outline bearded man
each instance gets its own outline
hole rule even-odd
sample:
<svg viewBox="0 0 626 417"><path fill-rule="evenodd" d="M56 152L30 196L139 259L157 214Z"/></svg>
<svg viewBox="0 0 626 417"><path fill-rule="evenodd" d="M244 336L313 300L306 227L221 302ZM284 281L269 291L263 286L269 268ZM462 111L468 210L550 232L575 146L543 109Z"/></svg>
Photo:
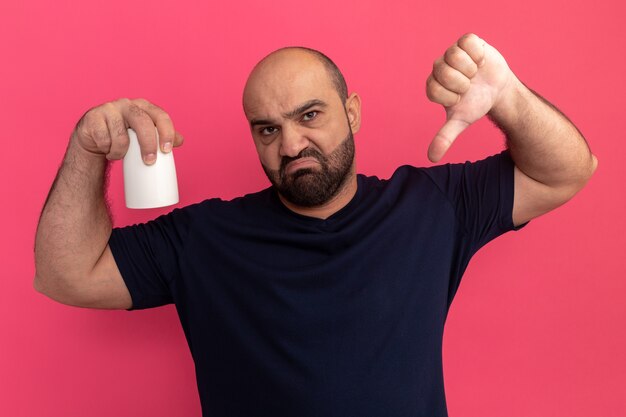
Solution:
<svg viewBox="0 0 626 417"><path fill-rule="evenodd" d="M435 63L427 82L427 97L445 107L448 119L429 147L429 159L438 161L461 131L486 114L506 133L508 150L479 162L419 168L403 165L387 180L356 174L354 136L361 126L360 96L348 92L343 76L331 60L319 52L305 48L285 48L268 55L252 71L244 89L243 104L259 158L272 187L228 202L213 198L174 211L145 224L113 229L104 198L107 160L122 159L128 147L127 127L136 130L145 164L153 164L157 153L156 127L163 153L183 143L166 112L147 101L122 99L96 107L83 115L71 137L66 156L42 213L36 239L36 289L61 303L91 308L140 309L175 303L194 361L204 416L446 416L441 350L446 315L471 256L487 242L566 202L585 185L598 164L582 136L567 118L519 81L498 51L477 36L469 33L458 40Z"/></svg>

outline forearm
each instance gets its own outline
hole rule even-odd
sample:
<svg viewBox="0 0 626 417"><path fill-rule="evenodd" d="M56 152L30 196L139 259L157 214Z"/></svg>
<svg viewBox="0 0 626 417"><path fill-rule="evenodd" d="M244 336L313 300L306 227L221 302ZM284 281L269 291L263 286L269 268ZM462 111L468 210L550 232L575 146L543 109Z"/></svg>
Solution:
<svg viewBox="0 0 626 417"><path fill-rule="evenodd" d="M595 169L597 162L580 131L570 122L568 118L552 105L522 84L517 78L513 77L513 86L507 90L507 95L501 98L489 113L490 117L506 135L511 155L518 169L528 177L550 188L559 189L572 194L582 188Z"/></svg>
<svg viewBox="0 0 626 417"><path fill-rule="evenodd" d="M75 283L86 277L105 250L112 228L105 197L107 162L105 156L87 152L77 144L75 138L72 138L41 215L35 241L35 257L36 269L35 286L38 290L53 294L70 289Z"/></svg>

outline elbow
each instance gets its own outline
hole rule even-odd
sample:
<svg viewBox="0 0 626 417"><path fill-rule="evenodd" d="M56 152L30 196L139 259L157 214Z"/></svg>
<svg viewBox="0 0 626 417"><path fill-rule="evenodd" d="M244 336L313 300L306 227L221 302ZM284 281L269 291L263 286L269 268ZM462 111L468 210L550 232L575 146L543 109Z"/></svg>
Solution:
<svg viewBox="0 0 626 417"><path fill-rule="evenodd" d="M562 181L559 185L552 187L554 200L559 202L555 206L559 206L569 201L586 186L596 171L598 165L598 161L595 155L589 154L590 158L583 163L578 164L578 168L575 172L571 173L567 181Z"/></svg>
<svg viewBox="0 0 626 417"><path fill-rule="evenodd" d="M585 187L594 174L597 169L598 165L598 160L596 156L590 153L590 160L585 164L585 168L581 170L580 179L578 182L576 192L580 191L581 189Z"/></svg>
<svg viewBox="0 0 626 417"><path fill-rule="evenodd" d="M598 165L598 160L596 156L590 153L588 159L582 163L579 164L579 168L577 173L571 181L569 187L564 187L567 189L565 193L569 197L565 199L568 200L576 194L585 187L592 177L597 169Z"/></svg>
<svg viewBox="0 0 626 417"><path fill-rule="evenodd" d="M590 179L597 169L598 165L598 161L597 157L593 154L591 154L592 162L591 171L588 179Z"/></svg>
<svg viewBox="0 0 626 417"><path fill-rule="evenodd" d="M89 277L85 275L80 279L73 277L67 277L51 275L47 275L36 272L33 283L34 290L54 301L68 306L85 308L130 308L133 305L122 304L118 307L116 304L112 307L98 294L93 291L84 283L89 282Z"/></svg>
<svg viewBox="0 0 626 417"><path fill-rule="evenodd" d="M33 280L33 287L35 291L43 295L47 295L47 284L46 275L43 271L39 261L37 250L35 250L35 274Z"/></svg>
<svg viewBox="0 0 626 417"><path fill-rule="evenodd" d="M36 271L33 281L33 287L36 292L40 293L45 295L45 292L43 284L40 276Z"/></svg>
<svg viewBox="0 0 626 417"><path fill-rule="evenodd" d="M36 239L34 255L35 271L33 282L33 287L35 291L52 299L51 291L54 286L55 279L54 276L55 274L50 262L48 261L49 257L45 256L45 252L39 248L38 239Z"/></svg>
<svg viewBox="0 0 626 417"><path fill-rule="evenodd" d="M54 280L47 277L37 270L33 281L33 287L35 291L47 297L60 302L58 295L58 281L55 286ZM57 289L55 292L55 287Z"/></svg>
<svg viewBox="0 0 626 417"><path fill-rule="evenodd" d="M35 247L35 273L33 281L33 287L35 291L48 297L52 298L52 294L54 286L54 282L59 280L54 277L55 273L52 273L52 269L45 259Z"/></svg>
<svg viewBox="0 0 626 417"><path fill-rule="evenodd" d="M53 277L43 274L39 271L36 271L33 283L33 287L35 291L59 303L72 306L81 306L80 302L76 298L75 291L71 282L66 279Z"/></svg>
<svg viewBox="0 0 626 417"><path fill-rule="evenodd" d="M77 281L77 275L68 273L68 268L61 266L49 261L50 259L35 249L35 273L33 281L33 287L35 291L57 302L68 305L75 305L73 298Z"/></svg>
<svg viewBox="0 0 626 417"><path fill-rule="evenodd" d="M564 199L564 203L570 200L584 188L585 188L593 176L597 169L598 165L598 159L594 154L590 153L590 159L583 166L585 167L580 170L579 178L570 189L566 194L568 194Z"/></svg>

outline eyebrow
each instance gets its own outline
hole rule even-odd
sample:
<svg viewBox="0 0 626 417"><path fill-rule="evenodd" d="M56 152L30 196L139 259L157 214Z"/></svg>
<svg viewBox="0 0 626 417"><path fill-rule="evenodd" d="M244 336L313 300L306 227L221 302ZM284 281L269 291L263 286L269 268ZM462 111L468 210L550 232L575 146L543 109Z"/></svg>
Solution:
<svg viewBox="0 0 626 417"><path fill-rule="evenodd" d="M311 108L317 106L324 108L328 105L324 101L317 99L313 99L305 102L299 105L295 108L287 113L283 113L282 116L288 119L292 119L306 112ZM251 127L259 125L270 125L276 123L269 119L251 119L250 122Z"/></svg>

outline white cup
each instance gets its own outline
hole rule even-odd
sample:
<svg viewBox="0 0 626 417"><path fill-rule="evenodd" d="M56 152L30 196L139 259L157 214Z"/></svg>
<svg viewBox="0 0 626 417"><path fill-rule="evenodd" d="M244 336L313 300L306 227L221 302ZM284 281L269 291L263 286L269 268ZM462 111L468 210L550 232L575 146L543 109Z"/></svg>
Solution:
<svg viewBox="0 0 626 417"><path fill-rule="evenodd" d="M179 203L178 187L173 152L163 153L158 146L156 162L151 165L147 165L143 162L136 134L133 129L127 129L130 142L128 150L123 160L123 168L124 184L126 207L133 209L139 209L163 207ZM158 142L158 131L157 133L157 144Z"/></svg>

